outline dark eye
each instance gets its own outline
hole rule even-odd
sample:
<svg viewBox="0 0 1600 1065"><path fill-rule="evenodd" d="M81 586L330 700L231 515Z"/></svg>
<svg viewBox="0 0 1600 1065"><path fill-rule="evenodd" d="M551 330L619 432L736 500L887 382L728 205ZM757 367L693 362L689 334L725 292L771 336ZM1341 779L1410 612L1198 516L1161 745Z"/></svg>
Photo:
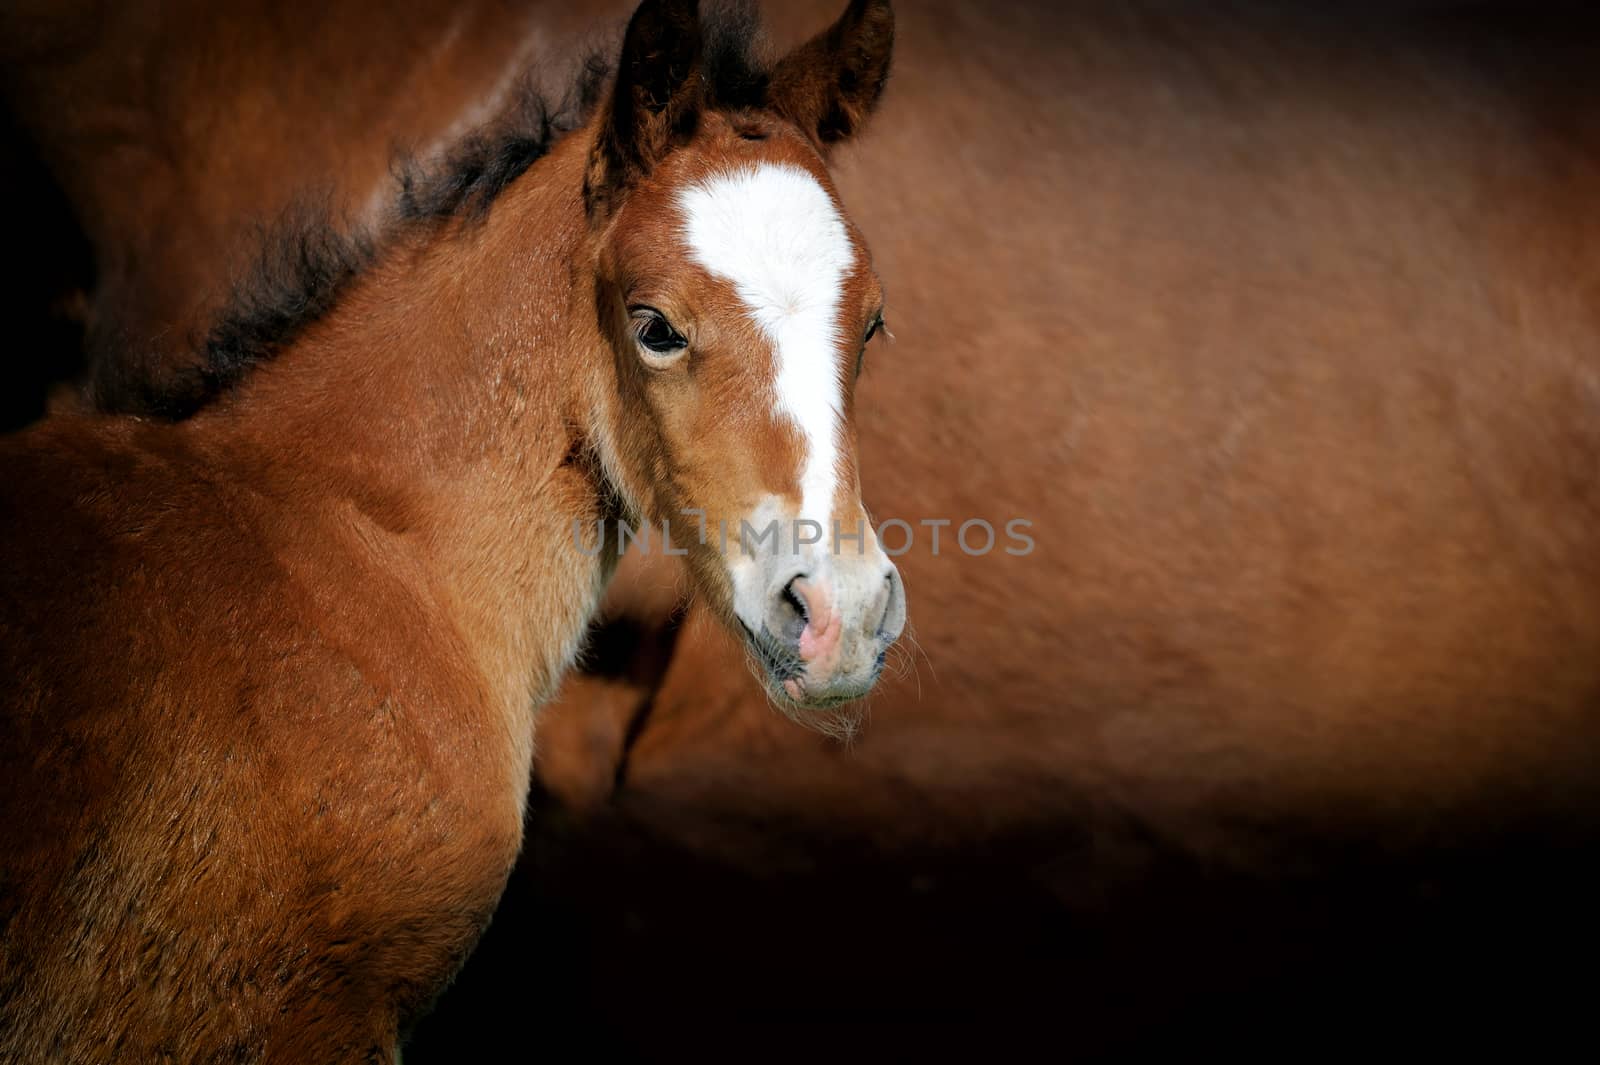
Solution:
<svg viewBox="0 0 1600 1065"><path fill-rule="evenodd" d="M687 340L673 328L662 314L652 308L634 308L632 312L635 336L640 344L653 353L667 356L687 348Z"/></svg>
<svg viewBox="0 0 1600 1065"><path fill-rule="evenodd" d="M863 338L857 362L856 373L859 377L864 364L866 347L879 333L885 331L885 322L881 313L873 319Z"/></svg>

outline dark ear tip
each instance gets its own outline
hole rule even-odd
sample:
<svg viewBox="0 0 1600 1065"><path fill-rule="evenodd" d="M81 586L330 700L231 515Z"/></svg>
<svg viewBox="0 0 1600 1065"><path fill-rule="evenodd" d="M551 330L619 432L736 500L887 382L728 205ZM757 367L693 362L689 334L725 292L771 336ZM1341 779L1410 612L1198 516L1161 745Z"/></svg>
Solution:
<svg viewBox="0 0 1600 1065"><path fill-rule="evenodd" d="M825 153L830 146L854 137L877 106L888 79L895 35L894 15L890 0L851 0L834 24L781 60L773 70L767 104L805 131Z"/></svg>
<svg viewBox="0 0 1600 1065"><path fill-rule="evenodd" d="M891 0L852 0L846 14L849 21L858 24L869 22L879 24L878 28L892 29L895 17Z"/></svg>
<svg viewBox="0 0 1600 1065"><path fill-rule="evenodd" d="M895 16L890 0L852 0L849 7L836 25L837 39L855 39L868 53L878 53L887 60L887 51L892 47L895 31Z"/></svg>
<svg viewBox="0 0 1600 1065"><path fill-rule="evenodd" d="M667 27L674 27L680 32L697 25L699 17L699 0L641 0L629 21L629 31L647 30L651 32L658 32Z"/></svg>

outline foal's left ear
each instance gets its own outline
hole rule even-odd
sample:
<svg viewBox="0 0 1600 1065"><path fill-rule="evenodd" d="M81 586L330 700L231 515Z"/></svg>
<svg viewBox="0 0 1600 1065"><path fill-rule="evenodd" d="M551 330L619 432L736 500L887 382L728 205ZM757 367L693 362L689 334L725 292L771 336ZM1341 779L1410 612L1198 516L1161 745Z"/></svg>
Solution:
<svg viewBox="0 0 1600 1065"><path fill-rule="evenodd" d="M585 202L592 216L606 216L621 192L651 171L670 151L693 135L702 100L701 77L702 36L697 0L642 0L627 26L612 93L592 148L585 184Z"/></svg>
<svg viewBox="0 0 1600 1065"><path fill-rule="evenodd" d="M894 36L894 14L889 0L853 0L839 20L831 27L781 60L772 72L767 104L805 131L825 154L831 146L856 135L879 101L889 75Z"/></svg>

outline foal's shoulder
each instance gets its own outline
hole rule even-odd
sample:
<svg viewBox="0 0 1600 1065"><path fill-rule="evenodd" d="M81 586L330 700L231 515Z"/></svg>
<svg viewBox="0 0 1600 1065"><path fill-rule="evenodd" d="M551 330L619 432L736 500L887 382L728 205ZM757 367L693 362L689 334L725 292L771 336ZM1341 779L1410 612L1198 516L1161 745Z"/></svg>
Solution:
<svg viewBox="0 0 1600 1065"><path fill-rule="evenodd" d="M7 513L8 525L20 524L35 532L101 527L106 533L143 510L170 505L195 483L196 455L173 426L114 416L72 413L55 415L0 442L0 506Z"/></svg>
<svg viewBox="0 0 1600 1065"><path fill-rule="evenodd" d="M99 485L108 490L163 468L175 471L193 459L177 424L76 410L60 410L22 431L0 438L0 468L8 496L52 495L51 486L59 488Z"/></svg>
<svg viewBox="0 0 1600 1065"><path fill-rule="evenodd" d="M40 609L58 610L67 603L101 604L137 583L180 574L187 568L202 571L219 558L220 547L240 539L241 531L218 487L221 482L186 435L172 425L101 415L61 414L0 441L0 587L11 593L10 607L36 603Z"/></svg>

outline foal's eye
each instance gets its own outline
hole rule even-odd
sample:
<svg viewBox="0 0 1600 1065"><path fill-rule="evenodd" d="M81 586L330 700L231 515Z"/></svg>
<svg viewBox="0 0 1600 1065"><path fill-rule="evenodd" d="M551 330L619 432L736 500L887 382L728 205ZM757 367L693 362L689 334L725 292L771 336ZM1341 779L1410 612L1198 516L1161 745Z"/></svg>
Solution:
<svg viewBox="0 0 1600 1065"><path fill-rule="evenodd" d="M631 309L635 337L641 345L655 354L670 355L687 348L687 340L675 330L660 312L648 307L640 307Z"/></svg>
<svg viewBox="0 0 1600 1065"><path fill-rule="evenodd" d="M885 321L881 313L875 317L864 335L858 356L856 371L858 377L863 367L867 345L881 332L885 330Z"/></svg>

